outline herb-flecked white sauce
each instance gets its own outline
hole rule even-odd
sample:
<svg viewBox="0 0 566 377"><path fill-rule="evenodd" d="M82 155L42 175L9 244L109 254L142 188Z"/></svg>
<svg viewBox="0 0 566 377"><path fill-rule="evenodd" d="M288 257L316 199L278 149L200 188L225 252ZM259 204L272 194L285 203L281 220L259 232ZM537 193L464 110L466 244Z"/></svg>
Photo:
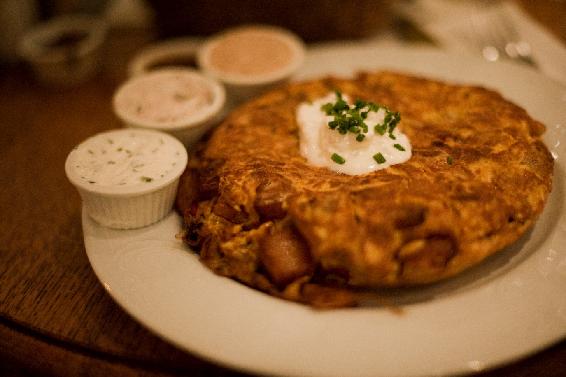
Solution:
<svg viewBox="0 0 566 377"><path fill-rule="evenodd" d="M181 153L176 145L166 138L154 134L130 132L126 131L118 133L103 134L90 138L75 148L74 167L79 177L89 184L104 186L129 186L152 182L166 178L178 163Z"/></svg>

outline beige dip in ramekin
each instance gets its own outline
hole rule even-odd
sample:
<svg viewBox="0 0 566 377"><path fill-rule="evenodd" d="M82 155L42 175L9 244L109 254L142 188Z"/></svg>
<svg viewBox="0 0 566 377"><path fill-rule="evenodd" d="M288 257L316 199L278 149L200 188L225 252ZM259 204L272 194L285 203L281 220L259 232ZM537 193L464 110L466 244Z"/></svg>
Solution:
<svg viewBox="0 0 566 377"><path fill-rule="evenodd" d="M188 147L192 146L200 137L220 120L223 112L226 97L224 87L215 80L204 75L194 70L186 68L165 68L156 70L131 78L118 88L113 99L113 108L115 113L127 126L136 128L160 130L176 137Z"/></svg>
<svg viewBox="0 0 566 377"><path fill-rule="evenodd" d="M217 79L226 86L229 100L236 104L259 94L289 79L303 63L305 55L305 47L299 37L287 30L271 26L251 25L227 30L207 40L198 51L197 60L200 67L205 73Z"/></svg>

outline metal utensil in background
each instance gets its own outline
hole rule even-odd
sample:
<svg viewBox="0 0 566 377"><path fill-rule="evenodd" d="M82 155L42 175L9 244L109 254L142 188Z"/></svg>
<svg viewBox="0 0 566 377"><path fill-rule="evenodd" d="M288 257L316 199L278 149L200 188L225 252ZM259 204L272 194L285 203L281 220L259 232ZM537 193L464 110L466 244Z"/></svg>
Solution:
<svg viewBox="0 0 566 377"><path fill-rule="evenodd" d="M476 1L476 11L470 14L471 31L473 31L473 35L468 36L469 41L476 44L484 58L489 61L496 61L502 59L507 59L520 62L534 67L538 66L532 56L532 50L530 44L524 40L514 26L512 22L504 13L502 6L499 2L495 2Z"/></svg>

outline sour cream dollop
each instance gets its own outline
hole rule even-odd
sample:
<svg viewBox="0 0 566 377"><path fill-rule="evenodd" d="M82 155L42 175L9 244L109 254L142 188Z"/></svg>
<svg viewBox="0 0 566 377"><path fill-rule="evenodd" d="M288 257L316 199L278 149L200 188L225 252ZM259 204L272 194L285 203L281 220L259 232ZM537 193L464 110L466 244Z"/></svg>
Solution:
<svg viewBox="0 0 566 377"><path fill-rule="evenodd" d="M359 175L386 168L393 165L405 162L411 158L412 152L411 144L407 136L397 127L392 132L393 138L386 132L383 136L375 131L374 126L383 123L386 113L385 109L380 108L377 112L370 111L364 121L368 126L368 131L363 141L356 141L356 134L349 132L345 134L341 134L336 130L331 129L327 124L335 118L326 114L320 107L328 103L334 103L338 100L336 94L331 93L326 96L311 102L303 102L297 107L296 118L300 128L300 149L302 156L306 158L308 162L314 166L327 168L334 171L350 175ZM346 161L341 164L331 159L335 153ZM374 158L379 152L385 161L380 163ZM344 95L343 99L349 102L348 98Z"/></svg>

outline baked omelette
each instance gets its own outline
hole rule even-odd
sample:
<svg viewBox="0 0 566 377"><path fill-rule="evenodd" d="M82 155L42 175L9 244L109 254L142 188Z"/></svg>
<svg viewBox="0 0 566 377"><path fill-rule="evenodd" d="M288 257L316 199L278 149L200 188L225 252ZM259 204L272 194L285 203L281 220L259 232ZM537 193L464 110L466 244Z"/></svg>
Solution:
<svg viewBox="0 0 566 377"><path fill-rule="evenodd" d="M332 77L290 84L274 90L239 107L197 147L181 180L177 198L177 208L185 220L184 241L200 255L201 261L213 271L275 296L319 307L356 306L362 296L375 287L403 287L435 282L455 275L514 242L532 226L542 211L552 187L553 158L541 139L545 126L494 91L475 86L456 85L395 72L365 72L350 80ZM398 127L410 139L413 154L408 161L365 174L347 175L310 164L300 153L300 134L295 111L301 103L309 103L334 91L393 109L402 115Z"/></svg>

